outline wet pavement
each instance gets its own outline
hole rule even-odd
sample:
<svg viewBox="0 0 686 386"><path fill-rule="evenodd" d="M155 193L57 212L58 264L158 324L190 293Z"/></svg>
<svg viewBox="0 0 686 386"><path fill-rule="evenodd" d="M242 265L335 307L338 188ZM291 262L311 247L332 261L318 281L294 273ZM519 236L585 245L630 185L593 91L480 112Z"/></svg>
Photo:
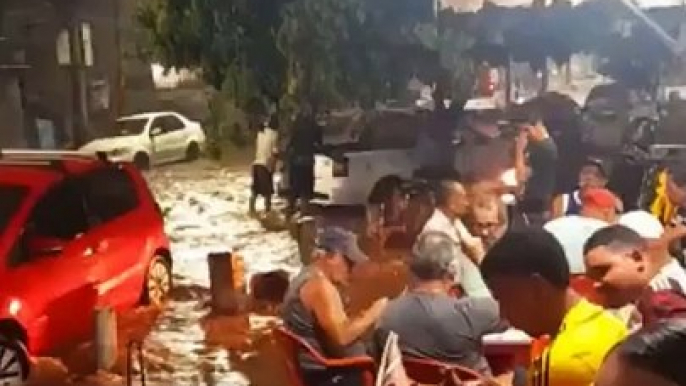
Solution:
<svg viewBox="0 0 686 386"><path fill-rule="evenodd" d="M175 385L230 386L235 385L272 386L288 384L282 357L271 336L271 328L278 323L275 306L253 305L252 311L231 317L210 316L207 255L212 252L236 251L244 257L247 276L279 270L292 274L301 267L297 246L287 230L267 231L259 221L247 215L250 179L247 172L226 170L204 160L193 164L179 164L161 168L147 173L148 181L165 215L167 231L172 241L175 287L170 300L163 310L140 308L119 317L120 355L112 374L82 375L93 371L93 349L88 343L58 360L46 358L40 359L33 386L88 385L110 386L126 384L126 345L131 340L143 342L147 386ZM357 270L349 294L352 312L362 309L380 296L394 296L403 290L405 279L404 269L400 263L372 263ZM340 222L352 228L359 228L359 223L344 217ZM135 360L134 372L138 373L139 365ZM141 384L137 376L132 385Z"/></svg>

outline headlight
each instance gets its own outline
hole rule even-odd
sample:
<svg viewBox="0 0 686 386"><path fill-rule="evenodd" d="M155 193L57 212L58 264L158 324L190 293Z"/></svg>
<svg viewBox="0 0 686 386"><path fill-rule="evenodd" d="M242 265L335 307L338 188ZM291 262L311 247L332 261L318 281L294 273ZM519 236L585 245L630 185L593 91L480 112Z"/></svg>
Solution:
<svg viewBox="0 0 686 386"><path fill-rule="evenodd" d="M110 150L106 153L111 156L122 156L130 153L131 151L131 149L127 148L117 148L115 149Z"/></svg>

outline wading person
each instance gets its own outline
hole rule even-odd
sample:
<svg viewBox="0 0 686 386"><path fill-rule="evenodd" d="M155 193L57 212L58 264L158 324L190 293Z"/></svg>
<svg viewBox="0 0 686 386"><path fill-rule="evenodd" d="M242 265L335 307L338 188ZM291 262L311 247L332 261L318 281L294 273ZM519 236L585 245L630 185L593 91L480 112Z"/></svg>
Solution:
<svg viewBox="0 0 686 386"><path fill-rule="evenodd" d="M272 198L274 191L273 174L276 164L276 158L278 151L278 136L277 131L270 127L268 118L259 128L256 138L256 148L255 159L252 166L252 180L251 195L249 203L249 210L250 214L256 214L256 201L259 196L264 197L264 208L266 212L271 211Z"/></svg>
<svg viewBox="0 0 686 386"><path fill-rule="evenodd" d="M299 209L301 213L305 212L314 191L314 169L315 155L322 145L322 129L317 122L310 107L305 106L300 114L294 122L293 133L290 139L288 148L289 158L289 169L288 174L290 182L289 184L290 192L288 200L288 215L293 214Z"/></svg>
<svg viewBox="0 0 686 386"><path fill-rule="evenodd" d="M366 347L361 341L362 336L373 328L387 304L387 299L383 298L375 302L371 307L356 318L348 318L338 287L347 286L353 266L368 260L358 247L356 236L349 231L336 227L324 228L318 238L313 262L304 268L291 282L285 297L282 309L282 317L285 327L306 341L326 358L341 358L367 355ZM362 382L360 373L325 368L304 351L299 354L300 369L307 386L324 386L329 385L358 386Z"/></svg>

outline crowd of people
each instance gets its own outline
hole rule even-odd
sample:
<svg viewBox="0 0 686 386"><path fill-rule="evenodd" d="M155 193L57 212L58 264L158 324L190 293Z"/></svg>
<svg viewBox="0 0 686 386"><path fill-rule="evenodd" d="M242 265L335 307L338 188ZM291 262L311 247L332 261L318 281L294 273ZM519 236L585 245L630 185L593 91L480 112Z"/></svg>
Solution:
<svg viewBox="0 0 686 386"><path fill-rule="evenodd" d="M672 246L686 236L686 227L678 217L665 222L649 212L638 209L607 188L610 171L600 159L587 158L577 166L578 180L574 189L555 195L555 171L559 162L556 146L540 116L516 122L514 135L502 131L492 111L470 114L468 128L450 174L441 174L434 158L427 156L418 175L433 175L433 211L425 219L406 262L410 278L406 290L394 299L380 298L357 317L348 316L340 288L349 285L352 268L370 260L358 245L357 235L336 226L320 230L312 260L292 281L282 307L283 325L327 358L367 355L379 359L389 334L396 335L402 356L461 366L480 373L482 385L581 386L686 385L686 371L677 361L686 356L686 273ZM516 367L505 373L494 373L484 350L484 337L516 328L535 340L547 342L526 367ZM307 385L362 385L360 372L328 368L304 351L297 357L301 376ZM686 206L686 163L667 166L665 197L675 207ZM264 162L255 162L255 195L260 194L259 170ZM388 199L401 208L402 192L395 189ZM312 148L299 164L310 169ZM422 140L424 149L431 149L431 135ZM273 154L274 142L270 142L263 154ZM402 225L392 231L402 232Z"/></svg>

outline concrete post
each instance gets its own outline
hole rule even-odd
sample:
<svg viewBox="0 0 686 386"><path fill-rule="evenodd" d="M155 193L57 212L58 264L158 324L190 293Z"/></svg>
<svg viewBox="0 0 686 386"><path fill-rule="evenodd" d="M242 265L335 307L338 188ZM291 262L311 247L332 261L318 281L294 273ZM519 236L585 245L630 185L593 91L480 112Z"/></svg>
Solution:
<svg viewBox="0 0 686 386"><path fill-rule="evenodd" d="M316 245L316 223L314 217L303 217L297 220L297 243L301 261L303 265L307 265L311 262L312 254Z"/></svg>
<svg viewBox="0 0 686 386"><path fill-rule="evenodd" d="M246 288L244 263L242 257L236 253L228 252L215 252L208 255L212 312L218 314L235 314L241 311L243 305L244 296Z"/></svg>
<svg viewBox="0 0 686 386"><path fill-rule="evenodd" d="M117 324L115 311L110 308L96 308L94 311L95 335L95 346L97 370L110 371L116 362L118 354L117 335Z"/></svg>

